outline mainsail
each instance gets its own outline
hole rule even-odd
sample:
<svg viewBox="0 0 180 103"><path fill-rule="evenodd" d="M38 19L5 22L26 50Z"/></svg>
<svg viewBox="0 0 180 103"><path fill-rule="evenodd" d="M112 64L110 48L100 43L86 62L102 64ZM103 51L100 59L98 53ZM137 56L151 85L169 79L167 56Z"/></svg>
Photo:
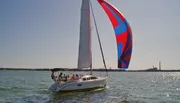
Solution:
<svg viewBox="0 0 180 103"><path fill-rule="evenodd" d="M81 13L80 29L80 33L79 48L78 63L78 68L90 68L92 64L92 58L91 43L91 29L90 31L91 27L90 14L90 0L82 0Z"/></svg>
<svg viewBox="0 0 180 103"><path fill-rule="evenodd" d="M123 15L113 6L109 3L103 0L98 0L98 1L103 8L107 14L113 26L115 32L117 44L118 58L118 68L122 68L124 69L128 68L130 62L132 50L132 32L130 27L128 23L125 19Z"/></svg>

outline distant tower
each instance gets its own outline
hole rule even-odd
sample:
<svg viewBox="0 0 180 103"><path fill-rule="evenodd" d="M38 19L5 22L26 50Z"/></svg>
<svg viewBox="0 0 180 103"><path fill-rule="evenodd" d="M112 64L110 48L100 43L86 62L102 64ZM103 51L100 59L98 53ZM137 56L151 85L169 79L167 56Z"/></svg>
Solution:
<svg viewBox="0 0 180 103"><path fill-rule="evenodd" d="M159 70L161 70L161 61L159 61Z"/></svg>

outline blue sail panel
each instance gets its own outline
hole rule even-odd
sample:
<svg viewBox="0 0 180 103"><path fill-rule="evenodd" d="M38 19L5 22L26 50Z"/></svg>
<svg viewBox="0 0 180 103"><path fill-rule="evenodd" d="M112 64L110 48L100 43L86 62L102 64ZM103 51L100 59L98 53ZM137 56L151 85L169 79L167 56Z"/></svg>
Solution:
<svg viewBox="0 0 180 103"><path fill-rule="evenodd" d="M111 22L114 29L116 38L117 46L118 63L118 68L120 68L127 69L129 66L130 61L132 52L132 32L130 27L128 23L122 14L122 13L119 12L113 5L109 3L104 0L98 0L98 1L105 11L109 18Z"/></svg>

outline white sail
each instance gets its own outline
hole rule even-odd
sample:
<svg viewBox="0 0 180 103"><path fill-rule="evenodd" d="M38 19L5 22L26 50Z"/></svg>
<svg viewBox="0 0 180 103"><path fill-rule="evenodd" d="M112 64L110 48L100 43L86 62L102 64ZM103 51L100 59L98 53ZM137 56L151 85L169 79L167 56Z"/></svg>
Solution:
<svg viewBox="0 0 180 103"><path fill-rule="evenodd" d="M90 15L90 0L82 0L81 13L80 29L80 34L79 47L78 62L78 68L90 68L92 63L92 59L91 44L91 23L90 18L91 20Z"/></svg>
<svg viewBox="0 0 180 103"><path fill-rule="evenodd" d="M80 29L80 34L79 47L78 64L78 68L90 68L91 70L91 74L89 75L85 75L79 78L78 76L77 79L72 80L71 78L55 78L57 77L52 74L52 79L56 82L54 83L53 83L49 89L50 90L55 92L59 92L72 91L89 89L102 88L106 87L107 77L97 77L92 75L92 60L91 43L91 34L90 11L90 0L82 0L81 14ZM100 43L100 39L98 39L99 41ZM97 25L96 28L97 30ZM52 73L54 73L53 71ZM92 8L91 9L92 11ZM93 17L94 19L94 16ZM95 19L94 20L95 22Z"/></svg>

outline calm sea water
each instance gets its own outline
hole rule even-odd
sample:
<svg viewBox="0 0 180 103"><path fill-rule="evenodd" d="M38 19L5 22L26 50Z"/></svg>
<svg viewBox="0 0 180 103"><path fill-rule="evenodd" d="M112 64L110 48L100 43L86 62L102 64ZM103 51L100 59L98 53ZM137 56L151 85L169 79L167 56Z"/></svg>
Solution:
<svg viewBox="0 0 180 103"><path fill-rule="evenodd" d="M53 82L50 76L51 72L47 71L28 71L22 70L18 71L8 70L0 70L0 103L180 103L180 73L150 72L109 72L110 77L108 81L108 86L103 90L96 90L85 92L79 92L59 93L53 93L47 90ZM99 75L99 72L95 72L95 74ZM80 72L85 74L88 72Z"/></svg>

